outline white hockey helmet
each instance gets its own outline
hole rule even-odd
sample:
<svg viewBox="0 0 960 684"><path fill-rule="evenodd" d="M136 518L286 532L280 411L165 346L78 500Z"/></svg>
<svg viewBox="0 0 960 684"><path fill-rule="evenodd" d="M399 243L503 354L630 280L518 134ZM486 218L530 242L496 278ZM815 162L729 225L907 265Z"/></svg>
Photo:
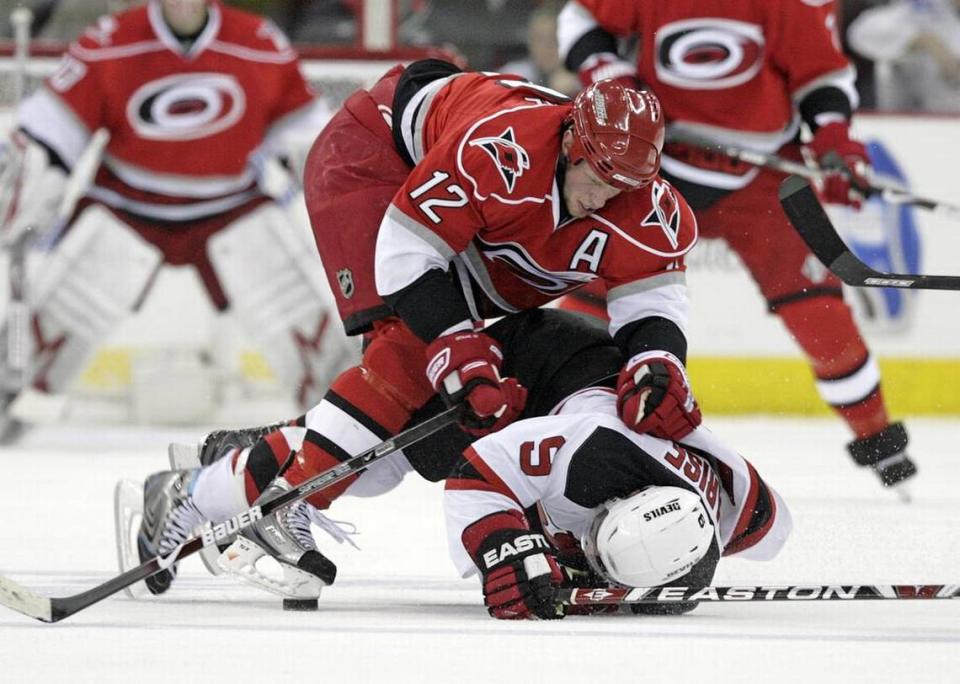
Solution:
<svg viewBox="0 0 960 684"><path fill-rule="evenodd" d="M624 499L612 499L604 503L582 541L585 554L594 570L612 582L629 587L656 587L684 576L709 552L714 536L714 527L699 496L683 488L668 486L650 486Z"/></svg>

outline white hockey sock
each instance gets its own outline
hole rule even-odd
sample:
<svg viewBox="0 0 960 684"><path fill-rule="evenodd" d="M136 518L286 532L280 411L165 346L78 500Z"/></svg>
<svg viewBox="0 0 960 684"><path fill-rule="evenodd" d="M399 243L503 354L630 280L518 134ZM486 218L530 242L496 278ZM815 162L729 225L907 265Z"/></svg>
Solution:
<svg viewBox="0 0 960 684"><path fill-rule="evenodd" d="M228 455L201 469L193 485L191 495L196 507L205 518L213 522L220 522L240 513L250 507L246 497L244 482L244 472L250 448L244 448L234 464L234 457Z"/></svg>

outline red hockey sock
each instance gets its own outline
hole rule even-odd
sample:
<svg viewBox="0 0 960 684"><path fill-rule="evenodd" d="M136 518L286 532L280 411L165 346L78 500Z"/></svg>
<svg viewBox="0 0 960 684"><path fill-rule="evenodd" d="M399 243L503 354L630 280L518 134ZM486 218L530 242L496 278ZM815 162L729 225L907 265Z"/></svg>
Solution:
<svg viewBox="0 0 960 684"><path fill-rule="evenodd" d="M826 402L843 418L857 438L875 434L890 424L880 387L879 371L858 331L849 308L839 297L815 297L796 300L778 307L776 311L808 357L817 380L817 389Z"/></svg>

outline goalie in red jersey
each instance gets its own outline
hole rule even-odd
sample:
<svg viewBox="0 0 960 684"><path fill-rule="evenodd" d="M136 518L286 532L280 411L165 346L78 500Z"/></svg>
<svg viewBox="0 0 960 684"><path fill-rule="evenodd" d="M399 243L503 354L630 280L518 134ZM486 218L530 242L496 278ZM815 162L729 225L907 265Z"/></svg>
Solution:
<svg viewBox="0 0 960 684"><path fill-rule="evenodd" d="M296 139L312 140L330 116L328 104L316 96L300 72L298 56L282 33L267 19L222 5L218 0L151 0L139 7L101 18L70 45L57 70L18 107L17 128L7 146L0 146L0 211L6 241L32 226L48 245L41 268L31 270L29 339L23 340L30 357L25 384L37 391L55 394L66 391L102 342L145 300L163 265L193 267L217 310L231 313L304 409L317 401L332 377L355 359L354 347L333 324L331 298L318 274L319 260L281 206L284 199L270 196L259 185L268 160L288 155ZM100 129L110 134L91 185L59 230L59 211L69 178ZM8 387L0 367L0 410L23 388Z"/></svg>
<svg viewBox="0 0 960 684"><path fill-rule="evenodd" d="M885 486L894 486L916 474L916 467L906 452L907 434L903 425L889 420L880 386L880 373L843 298L840 280L820 265L790 225L778 201L777 189L784 175L736 161L679 140L686 136L801 161L803 151L828 172L820 192L824 201L859 206L862 197L859 187L868 156L863 145L850 137L849 122L858 102L853 68L839 49L833 0L733 0L577 0L566 3L558 20L559 46L568 68L577 71L584 85L609 77L634 87L650 87L660 99L666 120L668 140L662 158L663 175L684 194L694 209L703 237L723 239L742 261L762 292L770 311L778 315L811 362L819 395L845 420L855 438L847 447L856 464L873 468ZM621 35L640 38L636 65L617 54ZM570 299L566 306L604 313L585 299ZM810 142L799 145L801 123L813 133ZM602 283L579 294L603 297Z"/></svg>
<svg viewBox="0 0 960 684"><path fill-rule="evenodd" d="M481 330L484 319L533 309L596 279L609 287L610 332L626 359L604 381L618 392L618 411L631 429L678 439L698 426L701 416L685 375L687 302L684 280L684 256L697 240L696 223L684 199L658 176L663 129L657 98L610 82L598 83L573 100L504 75L462 72L449 63L429 59L390 71L371 89L351 96L313 145L305 172L306 201L316 241L348 333L365 335L363 362L339 375L324 398L291 428L276 430L202 470L160 474L147 483L146 505L156 502L153 524L140 530L144 557L179 544L178 512L190 511L193 482L222 505L193 510L199 523L299 483L439 411L444 402L463 405L461 427L445 431L452 448L405 451L283 510L247 532L220 560L247 579L257 578L254 562L265 552L279 559L288 575L282 588L264 581L264 587L299 596L297 586L314 595L332 579L329 562L318 551L305 524L314 508L327 508L339 495L373 496L392 489L410 469L433 482L445 479L463 445L475 435L496 431L530 409L526 387L505 371L512 364L502 342ZM151 580L155 592L165 591L172 574L162 573ZM265 535L268 526L283 535Z"/></svg>

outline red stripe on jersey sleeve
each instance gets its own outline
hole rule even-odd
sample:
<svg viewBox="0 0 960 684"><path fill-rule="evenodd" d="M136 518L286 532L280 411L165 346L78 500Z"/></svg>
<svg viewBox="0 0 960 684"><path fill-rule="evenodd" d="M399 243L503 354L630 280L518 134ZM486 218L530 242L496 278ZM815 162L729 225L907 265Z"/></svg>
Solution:
<svg viewBox="0 0 960 684"><path fill-rule="evenodd" d="M497 475L476 451L471 445L464 452L464 457L484 479L488 488L486 491L492 491L498 493L507 497L514 501L522 508L523 506L519 499L506 483Z"/></svg>

